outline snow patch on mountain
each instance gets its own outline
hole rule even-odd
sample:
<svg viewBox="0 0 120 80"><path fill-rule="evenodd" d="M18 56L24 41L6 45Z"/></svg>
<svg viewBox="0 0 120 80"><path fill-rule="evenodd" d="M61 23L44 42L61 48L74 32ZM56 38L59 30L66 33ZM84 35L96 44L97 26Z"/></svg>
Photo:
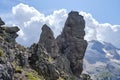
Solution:
<svg viewBox="0 0 120 80"><path fill-rule="evenodd" d="M87 49L84 59L84 69L83 73L85 73L90 74L93 80L120 80L120 49L117 48L110 43L104 42L100 42L96 40L93 40L88 42L89 44L87 48Z"/></svg>

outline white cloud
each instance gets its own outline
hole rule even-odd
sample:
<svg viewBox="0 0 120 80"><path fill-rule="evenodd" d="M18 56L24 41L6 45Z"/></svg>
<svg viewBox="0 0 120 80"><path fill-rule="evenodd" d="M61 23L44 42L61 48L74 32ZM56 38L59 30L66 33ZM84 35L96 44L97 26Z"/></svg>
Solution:
<svg viewBox="0 0 120 80"><path fill-rule="evenodd" d="M27 5L21 3L19 4L18 5L13 7L12 9L12 13L13 13L16 25L20 25L19 26L21 30L21 31L17 33L21 36L16 40L22 44L27 45L25 46L30 46L33 42L37 42L39 39L41 31L41 28L43 24L47 24L55 33L55 37L56 36L62 31L62 27L64 26L64 23L67 17L67 11L64 9L57 10L55 11L50 15L46 16L42 13L41 13L33 7L31 7Z"/></svg>
<svg viewBox="0 0 120 80"><path fill-rule="evenodd" d="M96 32L97 32L95 28L97 28L95 27L99 25L99 24L92 16L90 13L88 13L81 11L80 14L83 15L86 22L86 29L85 27L86 34L85 39L90 41L91 40L96 40L97 39L97 35Z"/></svg>
<svg viewBox="0 0 120 80"><path fill-rule="evenodd" d="M14 17L14 22L12 23L16 23L15 24L20 26L21 31L19 32L20 36L17 40L18 42L27 46L31 45L33 42L37 42L40 36L41 28L43 24L47 24L53 31L55 35L55 36L59 35L62 30L63 27L66 19L67 17L67 10L65 9L55 10L53 13L46 16L42 13L37 10L33 7L31 7L27 5L21 3L19 4L18 5L13 7L12 10L12 14ZM120 39L119 36L120 38L119 32L120 34L120 25L112 25L108 23L105 23L101 24L96 20L94 19L90 13L88 13L81 11L80 14L83 15L86 22L86 29L85 27L86 34L85 39L90 40L96 40L109 42L113 44L118 47L119 47L120 43Z"/></svg>
<svg viewBox="0 0 120 80"><path fill-rule="evenodd" d="M94 19L90 13L88 13L81 11L80 14L83 15L86 22L86 27L85 31L86 29L86 34L85 39L88 40L93 40L94 39L95 40L109 42L120 48L120 34L119 36L120 32L120 25L112 25L109 23L105 23L101 24L96 20Z"/></svg>

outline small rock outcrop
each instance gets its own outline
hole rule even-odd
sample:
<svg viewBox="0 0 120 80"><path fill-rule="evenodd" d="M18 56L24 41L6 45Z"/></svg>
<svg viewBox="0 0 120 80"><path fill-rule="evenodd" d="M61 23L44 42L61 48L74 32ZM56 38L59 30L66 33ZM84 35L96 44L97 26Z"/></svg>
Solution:
<svg viewBox="0 0 120 80"><path fill-rule="evenodd" d="M4 40L8 42L13 42L11 43L15 42L15 40L18 35L17 33L20 29L16 26L11 27L7 27L3 26L5 27L0 27L0 35Z"/></svg>
<svg viewBox="0 0 120 80"><path fill-rule="evenodd" d="M1 25L5 25L5 24L0 17L0 28L1 26Z"/></svg>
<svg viewBox="0 0 120 80"><path fill-rule="evenodd" d="M15 39L16 39L17 35L18 37L17 33L19 30L20 29L16 26L10 27L6 26L4 22L0 19L0 80L32 80L30 79L37 80L85 80L82 78L86 77L89 78L89 76L83 75L81 75L82 69L83 71L82 65L83 67L83 60L85 52L87 46L87 42L88 41L84 40L85 32L84 30L85 26L85 22L83 18L83 16L79 15L79 13L75 11L71 11L68 15L68 17L65 23L62 33L56 38L55 38L51 29L45 24L42 28L42 32L39 39L38 43L34 43L34 44L27 48L17 43Z"/></svg>

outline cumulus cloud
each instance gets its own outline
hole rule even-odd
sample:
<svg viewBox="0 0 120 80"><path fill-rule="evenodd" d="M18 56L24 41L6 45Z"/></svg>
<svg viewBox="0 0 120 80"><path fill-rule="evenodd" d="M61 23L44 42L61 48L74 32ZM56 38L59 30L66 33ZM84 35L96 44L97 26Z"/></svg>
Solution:
<svg viewBox="0 0 120 80"><path fill-rule="evenodd" d="M96 20L94 19L90 13L88 13L81 11L80 14L83 15L86 22L86 30L85 28L86 34L85 39L89 41L91 40L95 40L108 42L111 43L117 47L119 47L120 48L119 44L120 46L120 37L119 39L120 35L119 36L120 32L120 25L112 25L109 23L105 23L101 24Z"/></svg>
<svg viewBox="0 0 120 80"><path fill-rule="evenodd" d="M13 13L16 25L20 25L19 26L21 30L17 33L21 36L19 37L18 37L17 41L27 46L30 46L33 42L37 42L39 39L41 31L41 28L43 24L47 24L55 33L55 37L56 36L62 31L62 27L64 26L64 23L67 17L67 11L64 9L56 10L51 14L47 16L46 16L42 13L37 10L33 7L31 7L28 5L26 5L21 3L19 4L18 5L13 7L12 9L12 13Z"/></svg>
<svg viewBox="0 0 120 80"><path fill-rule="evenodd" d="M27 5L20 3L12 8L12 13L14 17L15 21L14 23L20 27L21 31L19 33L20 37L17 40L18 42L27 46L30 46L33 42L37 42L38 41L40 36L41 28L43 24L47 24L53 31L55 35L55 36L59 35L62 30L63 27L68 14L66 9L55 10L53 13L46 16L42 13L37 10L33 7L31 7L28 5ZM109 42L113 44L118 47L119 47L120 43L120 34L119 36L120 30L120 25L112 25L108 23L105 23L101 24L96 20L94 19L90 13L85 13L87 12L80 11L80 14L83 15L86 22L86 29L85 27L86 34L85 39L89 41L92 40L96 40Z"/></svg>

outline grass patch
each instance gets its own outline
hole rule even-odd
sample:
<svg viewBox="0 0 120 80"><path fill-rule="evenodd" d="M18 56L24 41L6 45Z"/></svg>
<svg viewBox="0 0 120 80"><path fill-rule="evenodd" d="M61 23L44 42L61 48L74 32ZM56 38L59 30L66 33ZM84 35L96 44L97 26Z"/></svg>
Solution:
<svg viewBox="0 0 120 80"><path fill-rule="evenodd" d="M53 62L53 58L49 56L48 61L48 62L52 63Z"/></svg>
<svg viewBox="0 0 120 80"><path fill-rule="evenodd" d="M60 77L56 80L66 80L64 78Z"/></svg>
<svg viewBox="0 0 120 80"><path fill-rule="evenodd" d="M0 41L3 41L4 40L2 36L0 34Z"/></svg>
<svg viewBox="0 0 120 80"><path fill-rule="evenodd" d="M0 51L0 56L3 61L6 61L6 57L1 48Z"/></svg>
<svg viewBox="0 0 120 80"><path fill-rule="evenodd" d="M1 48L0 50L0 57L5 57L5 55L2 50Z"/></svg>
<svg viewBox="0 0 120 80"><path fill-rule="evenodd" d="M19 73L22 74L23 69L19 66L16 66L15 69L15 73Z"/></svg>
<svg viewBox="0 0 120 80"><path fill-rule="evenodd" d="M45 80L43 77L39 76L37 72L35 71L28 72L30 71L26 72L26 77L27 75L28 80Z"/></svg>

